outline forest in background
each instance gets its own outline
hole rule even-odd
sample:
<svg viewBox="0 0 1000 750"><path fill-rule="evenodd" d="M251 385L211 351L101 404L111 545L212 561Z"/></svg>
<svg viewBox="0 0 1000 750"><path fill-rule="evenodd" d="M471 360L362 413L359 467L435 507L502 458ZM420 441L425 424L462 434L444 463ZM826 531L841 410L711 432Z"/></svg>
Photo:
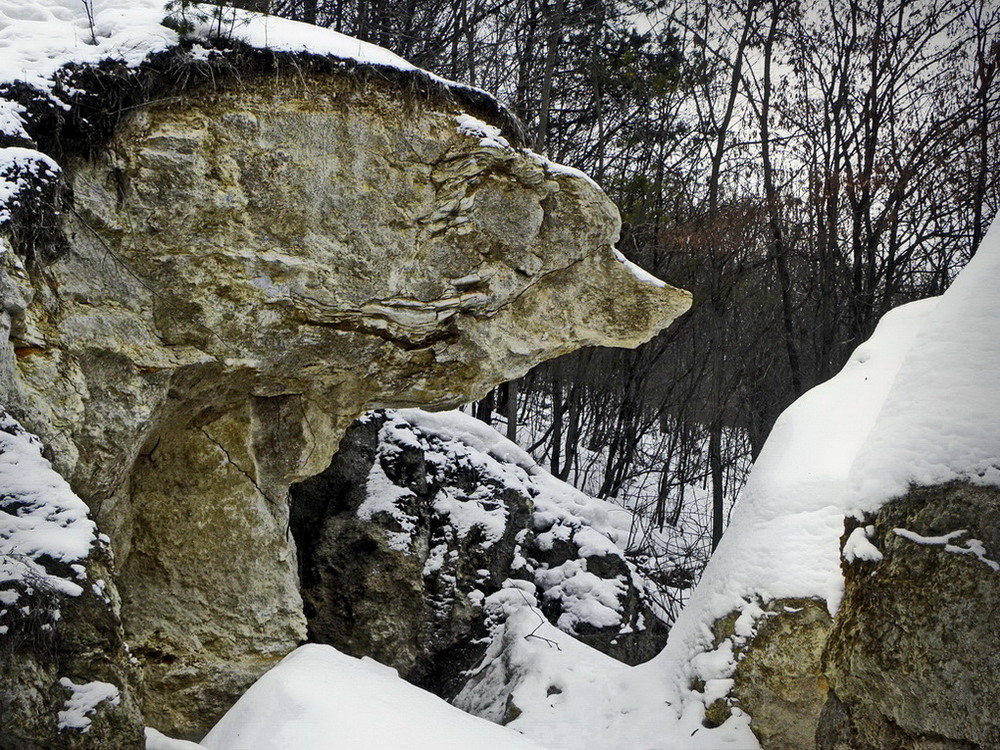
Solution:
<svg viewBox="0 0 1000 750"><path fill-rule="evenodd" d="M241 0L237 5L331 28L380 45L434 73L483 88L495 95L524 121L534 150L593 175L618 205L624 218L619 247L632 261L696 295L692 312L637 351L589 349L543 365L520 380L502 385L473 407L475 414L523 443L558 476L589 492L642 511L634 546L656 560L678 604L719 540L733 501L778 414L801 393L836 373L890 307L943 292L977 248L1000 204L998 133L1000 126L1000 4L984 0Z"/></svg>

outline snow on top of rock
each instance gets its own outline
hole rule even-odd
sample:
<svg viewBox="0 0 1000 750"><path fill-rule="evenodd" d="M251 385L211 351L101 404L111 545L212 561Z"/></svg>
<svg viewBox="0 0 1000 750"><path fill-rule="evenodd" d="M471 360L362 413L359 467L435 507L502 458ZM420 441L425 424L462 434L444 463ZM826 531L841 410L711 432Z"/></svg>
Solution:
<svg viewBox="0 0 1000 750"><path fill-rule="evenodd" d="M30 192L40 193L42 189L41 184L46 181L57 179L61 171L58 164L48 156L36 150L20 147L0 148L0 225L11 220L14 207L26 199L31 199ZM7 243L3 243L3 252L8 249Z"/></svg>
<svg viewBox="0 0 1000 750"><path fill-rule="evenodd" d="M358 507L357 516L363 520L370 520L378 514L383 514L392 519L399 528L399 531L387 531L387 544L394 550L405 552L410 549L411 535L417 521L401 507L401 502L413 497L413 493L408 489L397 486L388 479L379 462L375 461L367 479L366 492L366 500Z"/></svg>
<svg viewBox="0 0 1000 750"><path fill-rule="evenodd" d="M183 40L174 27L185 26L193 59L208 59L218 52L199 45L197 41L221 40L279 52L306 53L408 72L420 70L404 59L376 45L348 37L333 30L243 10L201 3L184 10L168 8L166 0L0 0L0 88L26 84L48 98L58 107L68 110L75 91L65 86L57 92L56 82L61 71L75 65L94 65L112 60L136 68L154 55L175 47ZM39 152L27 149L0 148L0 224L12 218L5 204L20 189L6 167L19 161L49 159ZM0 96L0 136L31 145L24 106L11 98ZM478 89L451 82L422 70L420 74L445 86L484 94Z"/></svg>
<svg viewBox="0 0 1000 750"><path fill-rule="evenodd" d="M435 515L446 524L433 539L424 568L425 576L441 572L457 552L449 547L449 540L473 538L478 549L488 550L508 532L510 508L498 490L510 490L530 501L533 542L528 539L529 529L522 529L515 538L514 558L510 569L533 583L523 582L534 597L536 591L558 615L558 626L572 633L591 633L596 629L616 629L618 633L633 633L647 626L624 605L634 593L653 614L661 612L655 600L647 595L648 580L626 555L634 518L631 512L586 495L549 474L525 452L484 423L460 412L430 413L415 409L384 411L385 422L380 426L377 456L369 473L366 499L358 511L361 516L378 506L389 546L406 552L413 547L408 534L414 530L411 492L386 480L382 460L394 461L396 452L417 449L427 469L426 482ZM474 486L468 486L469 477L475 477Z"/></svg>
<svg viewBox="0 0 1000 750"><path fill-rule="evenodd" d="M602 500L591 497L554 477L539 466L532 456L512 442L507 440L490 426L458 411L431 413L416 409L402 409L395 412L403 420L425 434L432 435L459 450L477 456L476 460L487 462L488 473L500 477L513 488L532 495L535 508L535 526L547 529L561 525L573 530L588 527L594 533L586 532L587 547L595 554L605 554L614 549L625 549L628 545L633 516L630 511ZM597 536L602 536L607 543L598 541Z"/></svg>
<svg viewBox="0 0 1000 750"><path fill-rule="evenodd" d="M508 140L504 138L499 128L490 125L467 113L463 113L456 117L459 132L480 139L480 146L502 150L508 150L512 149Z"/></svg>
<svg viewBox="0 0 1000 750"><path fill-rule="evenodd" d="M892 498L905 493L910 484L928 486L959 479L1000 486L1000 293L1000 218L994 222L973 259L944 294L907 353L889 393L850 470L850 490L859 510L870 512Z"/></svg>
<svg viewBox="0 0 1000 750"><path fill-rule="evenodd" d="M21 427L10 415L0 409L0 594L4 605L12 605L19 597L18 590L47 588L64 595L79 596L84 590L75 579L80 577L80 566L69 565L88 557L93 546L100 543L95 523L89 518L89 509L42 455L40 441ZM71 573L54 572L46 566L49 561L65 564Z"/></svg>
<svg viewBox="0 0 1000 750"><path fill-rule="evenodd" d="M650 284L662 288L667 286L666 282L660 279L626 258L618 249L613 248L614 257L625 266L627 270L641 282Z"/></svg>
<svg viewBox="0 0 1000 750"><path fill-rule="evenodd" d="M70 729L85 733L89 732L92 724L91 716L96 713L101 703L107 702L111 707L117 707L120 703L120 694L118 688L112 684L100 681L94 681L82 684L76 684L71 679L64 677L58 682L61 686L71 691L71 695L65 702L64 710L58 711L58 729L63 730Z"/></svg>
<svg viewBox="0 0 1000 750"><path fill-rule="evenodd" d="M337 746L359 750L404 747L414 750L540 750L539 746L513 731L465 713L435 696L400 679L393 671L368 659L358 659L342 654L329 646L313 644L300 647L257 681L200 743L209 750L280 750Z"/></svg>
<svg viewBox="0 0 1000 750"><path fill-rule="evenodd" d="M119 60L130 66L138 66L151 54L164 51L180 42L179 33L163 24L165 17L178 18L179 11L168 10L163 0L0 0L0 83L22 81L41 90L51 89L56 71L69 64L95 64L105 60ZM405 70L416 70L413 65L384 49L325 28L226 7L222 12L222 33L226 38L252 46L286 52L308 52ZM193 26L190 37L206 39L216 34L215 7L204 5L187 12L186 18ZM92 24L87 12L88 6L92 9Z"/></svg>

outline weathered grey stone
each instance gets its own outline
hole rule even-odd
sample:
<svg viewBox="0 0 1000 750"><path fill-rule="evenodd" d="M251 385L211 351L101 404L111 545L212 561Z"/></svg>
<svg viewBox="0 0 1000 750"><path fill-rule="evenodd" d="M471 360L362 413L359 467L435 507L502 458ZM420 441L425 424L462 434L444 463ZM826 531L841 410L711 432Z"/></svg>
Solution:
<svg viewBox="0 0 1000 750"><path fill-rule="evenodd" d="M543 551L536 542L536 534L549 531L557 519L535 517L534 496L494 468L504 463L446 437L425 433L395 412L375 412L356 422L346 433L334 461L324 472L292 487L291 529L299 547L302 590L311 641L327 643L355 656L370 656L399 670L406 678L449 698L455 697L485 653L488 631L482 600L513 578L536 583L535 571L574 561L599 578L620 582L620 619L615 626L573 629L576 637L630 664L654 656L666 642L667 626L657 619L636 579L642 575L619 554L584 557L569 525L564 528L567 540ZM474 525L464 529L438 502L459 506L464 519L501 519L502 530ZM555 624L566 609L559 597L543 597L542 612ZM578 518L563 518L585 529L590 528Z"/></svg>
<svg viewBox="0 0 1000 750"><path fill-rule="evenodd" d="M457 125L458 111L445 100L411 97L391 85L358 85L345 75L305 72L282 80L254 72L135 108L99 153L64 164L75 201L62 226L69 245L53 263L36 265L28 293L5 295L3 324L12 337L0 365L12 372L3 394L50 448L55 465L92 508L118 554L124 622L145 673L144 704L150 723L169 733L194 738L212 724L234 695L305 635L293 545L288 534L287 488L325 468L345 428L367 407L385 405L455 406L549 358L589 344L635 346L688 308L688 294L640 281L610 253L619 228L615 208L594 184L521 151L489 145Z"/></svg>
<svg viewBox="0 0 1000 750"><path fill-rule="evenodd" d="M1000 747L1000 564L1000 489L960 483L914 489L859 525L874 527L868 537L884 556L880 561L857 560L844 566L847 591L828 643L825 659L832 697L823 713L817 737L820 750L900 749L947 750ZM859 524L849 523L846 536ZM964 529L947 541L943 538Z"/></svg>
<svg viewBox="0 0 1000 750"><path fill-rule="evenodd" d="M751 717L751 727L765 750L810 750L815 747L815 728L827 697L828 687L822 668L822 654L832 623L825 602L808 599L783 599L771 604L767 609L772 613L760 622L755 637L745 652L736 670L733 694L739 704Z"/></svg>
<svg viewBox="0 0 1000 750"><path fill-rule="evenodd" d="M764 750L810 750L815 747L816 726L827 698L828 686L823 670L822 655L832 624L825 602L812 599L779 599L764 604L753 634L750 638L734 638L735 613L716 622L714 628L716 646L728 639L734 639L734 652L737 662L733 675L734 685L728 697L716 701L706 708L706 718L714 727L723 724L731 715L731 707L736 705L749 715L751 728Z"/></svg>

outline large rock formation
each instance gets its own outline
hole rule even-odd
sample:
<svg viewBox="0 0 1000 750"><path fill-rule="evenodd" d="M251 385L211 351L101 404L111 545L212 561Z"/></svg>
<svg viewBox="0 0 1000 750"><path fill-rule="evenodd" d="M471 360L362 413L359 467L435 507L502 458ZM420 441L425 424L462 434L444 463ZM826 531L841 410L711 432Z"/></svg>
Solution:
<svg viewBox="0 0 1000 750"><path fill-rule="evenodd" d="M844 564L846 593L826 647L825 668L832 691L818 726L817 743L820 750L856 750L873 747L883 750L957 750L1000 747L1000 573L1000 489L956 482L945 485L917 488L862 521L849 523L845 541L862 534L872 549Z"/></svg>
<svg viewBox="0 0 1000 750"><path fill-rule="evenodd" d="M752 636L735 650L734 685L727 699L716 701L705 713L711 724L721 724L735 705L750 715L750 725L764 750L868 750L965 750L1000 746L1000 597L1000 489L958 481L942 485L916 488L862 519L848 519L842 541L845 596L832 621L823 602L780 600L766 604ZM719 643L733 637L732 618L717 622Z"/></svg>
<svg viewBox="0 0 1000 750"><path fill-rule="evenodd" d="M206 62L175 53L175 95L115 107L127 113L102 142L74 149L73 132L44 132L54 121L40 116L34 120L38 142L60 145L69 208L56 225L15 223L9 232L14 252L4 254L3 320L10 342L1 355L3 397L12 412L45 441L57 468L90 507L115 548L125 632L143 671L143 709L149 725L193 737L208 728L237 694L306 635L289 519L288 486L323 471L349 423L370 406L457 405L553 356L590 344L633 346L649 338L689 306L688 294L645 280L612 253L619 219L607 197L586 177L510 145L497 129L466 113L476 100L425 82L273 55L246 65L231 61L205 74ZM480 113L500 122L495 104Z"/></svg>
<svg viewBox="0 0 1000 750"><path fill-rule="evenodd" d="M458 693L485 653L488 636L484 600L506 587L524 591L524 602L539 600L548 620L581 641L630 664L653 657L663 647L667 631L646 591L654 587L624 552L631 518L627 512L586 496L547 474L519 449L473 418L454 412L439 418L411 410L372 413L350 427L332 464L323 473L292 487L291 529L297 543L310 641L330 644L349 654L370 656L399 670L401 675L448 698Z"/></svg>

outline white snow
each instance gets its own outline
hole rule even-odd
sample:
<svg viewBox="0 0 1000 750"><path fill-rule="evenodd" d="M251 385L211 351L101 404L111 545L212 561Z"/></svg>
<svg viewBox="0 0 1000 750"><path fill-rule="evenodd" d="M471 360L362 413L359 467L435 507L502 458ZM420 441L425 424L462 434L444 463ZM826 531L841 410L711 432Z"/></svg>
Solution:
<svg viewBox="0 0 1000 750"><path fill-rule="evenodd" d="M39 190L37 183L38 178L53 177L59 174L60 168L54 160L37 150L19 147L0 148L0 225L11 218L10 203L16 201L25 190Z"/></svg>
<svg viewBox="0 0 1000 750"><path fill-rule="evenodd" d="M995 485L1000 484L1000 331L1000 223L995 219L976 255L948 289L909 350L881 410L851 468L850 485L858 509L868 511L905 492L910 484L929 486L958 479Z"/></svg>
<svg viewBox="0 0 1000 750"><path fill-rule="evenodd" d="M845 541L842 554L845 560L852 562L859 560L877 562L883 559L882 552L869 540L874 528L870 525L865 527L861 527L854 529Z"/></svg>
<svg viewBox="0 0 1000 750"><path fill-rule="evenodd" d="M817 597L836 607L843 593L839 544L844 518L852 505L846 489L850 467L918 329L937 304L937 300L925 300L895 309L885 316L871 338L857 349L838 376L804 394L779 417L752 471L732 515L730 526L705 570L702 579L674 627L663 660L684 663L709 648L711 637L707 625L731 612L755 607L758 600ZM709 673L699 675L702 680L729 675Z"/></svg>
<svg viewBox="0 0 1000 750"><path fill-rule="evenodd" d="M357 516L363 520L370 520L381 513L388 516L399 526L399 530L386 531L387 544L394 550L405 552L410 548L411 534L416 524L416 518L409 514L401 507L401 503L415 496L413 492L392 483L388 478L377 460L367 478L366 498L356 511Z"/></svg>
<svg viewBox="0 0 1000 750"><path fill-rule="evenodd" d="M42 90L51 90L57 70L70 63L92 64L111 59L136 67L151 54L163 51L179 42L179 34L161 23L168 14L164 0L86 0L17 0L1 0L0 5L0 83L20 80ZM307 52L409 71L416 67L385 49L324 28L240 10L226 9L223 15L223 36L256 47L288 52ZM186 17L194 23L192 38L205 40L215 34L211 5L201 5L198 12L190 11ZM0 117L0 126L16 121L16 109L6 108ZM86 11L87 3L93 8L94 26L91 30Z"/></svg>
<svg viewBox="0 0 1000 750"><path fill-rule="evenodd" d="M644 283L648 283L661 288L668 286L665 282L651 274L647 271L626 258L618 249L614 248L612 250L615 258L625 266L628 271L640 281Z"/></svg>
<svg viewBox="0 0 1000 750"><path fill-rule="evenodd" d="M489 499L492 495L487 488L468 497L460 497L445 487L438 495L433 506L436 512L448 517L450 523L455 529L460 537L468 536L474 527L480 529L486 538L480 544L484 547L489 547L501 538L506 528L507 512L503 506L489 507Z"/></svg>
<svg viewBox="0 0 1000 750"><path fill-rule="evenodd" d="M145 727L145 750L204 750L204 746L200 744L183 740L173 739L152 728Z"/></svg>
<svg viewBox="0 0 1000 750"><path fill-rule="evenodd" d="M94 681L83 684L76 684L71 679L64 677L59 680L59 684L71 691L71 696L65 701L65 709L58 712L58 727L60 731L72 729L85 733L89 732L92 722L90 716L96 713L99 704L106 701L112 706L118 707L120 700L120 695L117 687L109 683L98 681Z"/></svg>
<svg viewBox="0 0 1000 750"><path fill-rule="evenodd" d="M780 417L751 474L725 534L689 604L675 624L664 652L637 668L602 662L602 657L551 626L540 624L529 607L509 597L503 604L513 610L497 632L476 681L459 698L459 705L497 718L507 694L523 713L510 724L551 748L572 748L584 736L590 749L634 747L680 750L698 747L758 748L747 719L739 710L719 729L701 727L705 707L729 691L738 647L752 636L768 601L785 598L821 599L835 612L843 593L839 550L845 516L874 509L916 483L941 482L959 478L996 484L1000 460L1000 305L1000 222L995 222L976 257L944 297L908 304L890 312L837 376L804 395ZM971 555L996 570L982 543L961 530L933 539L898 529L897 534L916 543L937 544L949 552ZM847 556L875 561L881 554L862 528L850 535ZM735 636L715 645L711 624L736 611ZM701 693L690 688L697 680L705 685ZM585 663L593 678L579 674Z"/></svg>
<svg viewBox="0 0 1000 750"><path fill-rule="evenodd" d="M456 117L459 132L480 139L480 145L487 148L494 148L504 151L513 151L510 143L504 138L500 129L466 113L463 113Z"/></svg>
<svg viewBox="0 0 1000 750"><path fill-rule="evenodd" d="M855 351L850 361L836 377L803 395L779 417L735 508L729 527L689 603L674 626L665 651L652 662L668 673L682 692L694 677L706 682L731 676L730 641L713 651L711 624L731 611L741 612L734 643L753 633L754 622L765 612L759 604L782 598L821 599L835 613L843 594L839 546L846 516L874 510L915 484L933 484L959 479L1000 484L1000 312L1000 222L996 220L974 259L942 297L901 306L885 315L872 337ZM851 535L846 553L849 557L876 560L881 554L860 528ZM945 542L953 553L972 554L989 566L992 562L976 539L961 547ZM706 702L705 697L691 692L685 702Z"/></svg>
<svg viewBox="0 0 1000 750"><path fill-rule="evenodd" d="M540 750L539 746L510 730L462 712L439 698L400 679L394 671L369 659L360 660L341 653L328 646L313 644L300 647L257 681L200 743L209 750L380 750L391 748L421 750Z"/></svg>
<svg viewBox="0 0 1000 750"><path fill-rule="evenodd" d="M898 536L918 544L932 546L941 546L946 552L973 556L995 571L1000 571L1000 563L986 557L986 548L981 540L971 538L964 540L964 546L959 546L950 542L959 540L964 536L968 536L969 531L965 529L956 530L945 535L930 537L921 535L906 529L894 528L894 533Z"/></svg>
<svg viewBox="0 0 1000 750"><path fill-rule="evenodd" d="M69 564L85 559L90 553L92 546L99 543L95 524L89 517L89 509L43 456L39 439L26 431L9 415L0 409L0 539L0 601L10 606L19 598L18 589L31 590L38 587L48 588L67 596L78 596L84 591L79 582L81 571L78 566L67 576L50 573L39 560L44 557Z"/></svg>
<svg viewBox="0 0 1000 750"><path fill-rule="evenodd" d="M682 704L668 673L653 662L632 668L588 647L548 623L536 611L533 600L526 604L526 594L508 589L488 597L487 607L496 610L495 618L500 622L474 680L456 697L455 705L499 722L512 704L521 712L508 726L520 730L550 750L621 750L625 748L640 750L715 750L757 747L745 716L739 711L721 727L709 731L701 725L702 713Z"/></svg>

